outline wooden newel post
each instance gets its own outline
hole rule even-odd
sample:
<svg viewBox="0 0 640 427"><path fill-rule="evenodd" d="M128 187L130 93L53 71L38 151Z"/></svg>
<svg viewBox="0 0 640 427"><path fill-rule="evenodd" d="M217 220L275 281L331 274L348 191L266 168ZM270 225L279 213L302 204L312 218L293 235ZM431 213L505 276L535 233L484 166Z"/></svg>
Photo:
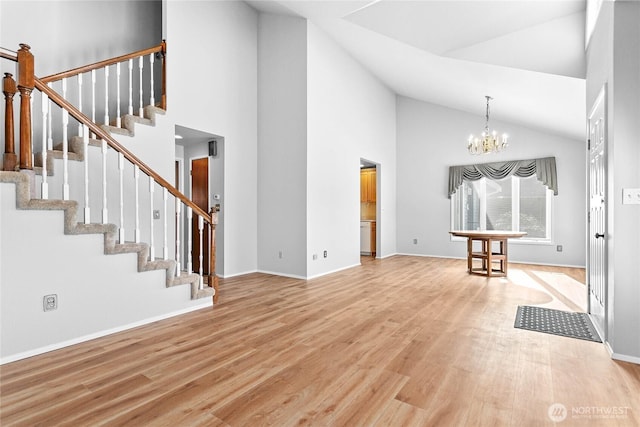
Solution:
<svg viewBox="0 0 640 427"><path fill-rule="evenodd" d="M16 169L17 161L17 156L15 150L14 125L13 98L16 92L17 92L16 83L11 73L5 73L3 80L3 93L5 97L5 150L3 160L3 171L13 171Z"/></svg>
<svg viewBox="0 0 640 427"><path fill-rule="evenodd" d="M162 46L162 53L161 51L162 59L162 72L161 85L162 83L161 92L161 103L160 108L166 111L167 107L166 98L166 60L167 62L166 55L167 52L166 47L166 41L163 40L161 44Z"/></svg>
<svg viewBox="0 0 640 427"><path fill-rule="evenodd" d="M217 211L215 207L212 207L210 213L211 224L209 228L210 228L210 248L209 255L210 253L209 276L209 283L214 289L215 293L213 299L214 304L218 302L219 297L219 293L218 278L215 271L215 264L216 260L215 253L216 249L215 234L215 230L217 223Z"/></svg>
<svg viewBox="0 0 640 427"><path fill-rule="evenodd" d="M33 169L32 158L31 112L31 94L35 86L34 63L34 58L30 50L30 46L26 44L20 44L20 48L17 53L18 63L18 89L21 95L20 112L20 160L19 158L20 169Z"/></svg>

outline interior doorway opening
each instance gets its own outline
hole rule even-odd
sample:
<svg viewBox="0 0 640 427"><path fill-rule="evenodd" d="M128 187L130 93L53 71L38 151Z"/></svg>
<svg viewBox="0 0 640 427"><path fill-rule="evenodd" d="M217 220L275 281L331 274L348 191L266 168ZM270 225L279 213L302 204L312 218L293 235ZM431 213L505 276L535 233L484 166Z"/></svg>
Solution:
<svg viewBox="0 0 640 427"><path fill-rule="evenodd" d="M210 212L212 208L218 211L218 223L215 229L216 256L215 269L216 275L223 277L224 271L224 140L222 136L178 125L175 125L176 188L206 212ZM195 234L199 232L196 222L196 226L191 226L193 247L189 248L184 244L182 250L184 258L191 252L193 263L193 271L198 272L200 267L199 262L200 251ZM208 259L208 240L203 246L203 259ZM203 262L203 273L208 274L208 265ZM182 226L183 231L188 228L185 222ZM202 234L208 236L208 228ZM184 235L184 243L188 236Z"/></svg>
<svg viewBox="0 0 640 427"><path fill-rule="evenodd" d="M367 159L361 158L360 161L360 255L375 258L379 252L381 230L379 218L380 206L380 165Z"/></svg>

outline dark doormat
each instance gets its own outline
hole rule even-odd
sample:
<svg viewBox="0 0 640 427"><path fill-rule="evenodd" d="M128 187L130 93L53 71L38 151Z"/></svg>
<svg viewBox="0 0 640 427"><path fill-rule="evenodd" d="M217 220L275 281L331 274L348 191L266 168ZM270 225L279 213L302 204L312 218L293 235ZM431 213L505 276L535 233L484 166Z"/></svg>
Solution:
<svg viewBox="0 0 640 427"><path fill-rule="evenodd" d="M597 333L587 313L569 312L546 308L530 306L518 306L514 327L517 328L564 336L574 338L597 342L602 342Z"/></svg>

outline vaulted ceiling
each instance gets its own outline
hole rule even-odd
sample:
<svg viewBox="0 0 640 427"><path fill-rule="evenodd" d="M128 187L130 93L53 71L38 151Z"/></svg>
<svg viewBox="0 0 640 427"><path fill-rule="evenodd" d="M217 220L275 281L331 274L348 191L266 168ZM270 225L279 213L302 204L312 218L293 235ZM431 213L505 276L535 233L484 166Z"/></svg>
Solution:
<svg viewBox="0 0 640 427"><path fill-rule="evenodd" d="M440 0L308 1L304 0L284 1L259 0L247 2L260 11L304 17L323 30L359 62L397 94L484 116L485 95L492 95L491 120L503 120L583 141L585 124L585 0Z"/></svg>

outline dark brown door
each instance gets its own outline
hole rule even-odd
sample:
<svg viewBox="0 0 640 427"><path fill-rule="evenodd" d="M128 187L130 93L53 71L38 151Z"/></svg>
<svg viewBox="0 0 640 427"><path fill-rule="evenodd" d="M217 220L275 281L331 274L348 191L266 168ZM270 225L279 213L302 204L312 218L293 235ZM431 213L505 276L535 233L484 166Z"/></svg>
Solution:
<svg viewBox="0 0 640 427"><path fill-rule="evenodd" d="M204 211L208 213L209 209L208 197L209 191L208 187L209 177L208 171L209 169L209 163L208 158L192 159L191 186L192 192L191 197L193 202ZM206 222L201 234L198 228L198 216L194 214L192 226L192 259L194 272L199 272L200 266L200 262L199 258L200 252L200 242L202 239L203 257L203 275L209 275L209 228Z"/></svg>

